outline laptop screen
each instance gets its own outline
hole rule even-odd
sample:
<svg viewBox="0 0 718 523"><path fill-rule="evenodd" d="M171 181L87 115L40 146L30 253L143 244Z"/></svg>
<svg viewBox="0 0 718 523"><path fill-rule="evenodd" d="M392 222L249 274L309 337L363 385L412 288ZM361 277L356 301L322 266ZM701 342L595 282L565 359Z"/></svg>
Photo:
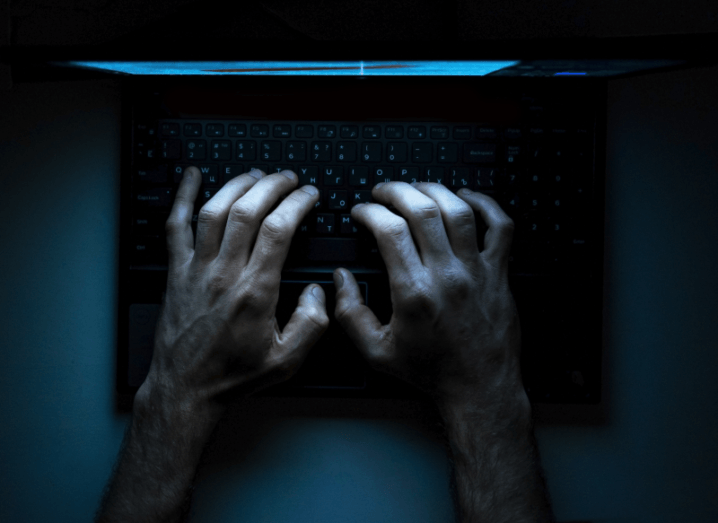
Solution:
<svg viewBox="0 0 718 523"><path fill-rule="evenodd" d="M85 69L123 75L166 76L231 76L235 75L276 76L424 76L440 77L467 76L473 77L488 76L572 77L609 77L682 65L684 60L528 60L416 61L73 61L49 62L54 66Z"/></svg>

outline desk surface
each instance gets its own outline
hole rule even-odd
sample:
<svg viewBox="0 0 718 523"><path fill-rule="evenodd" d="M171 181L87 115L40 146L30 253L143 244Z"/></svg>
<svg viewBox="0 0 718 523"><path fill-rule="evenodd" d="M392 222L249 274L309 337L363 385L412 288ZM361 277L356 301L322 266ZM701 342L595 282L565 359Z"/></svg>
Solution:
<svg viewBox="0 0 718 523"><path fill-rule="evenodd" d="M706 522L718 520L717 380L718 290L715 205L718 200L718 107L718 67L609 82L609 125L607 170L605 335L607 344L609 420L602 426L537 425L536 435L558 521L583 520L621 522ZM96 509L130 416L114 412L113 397L116 323L120 91L115 80L15 85L10 93L0 93L0 237L4 249L0 261L2 375L0 450L0 521L88 521ZM433 522L451 520L447 456L426 409L408 409L402 417L385 415L400 410L396 404L378 402L351 407L344 417L324 403L304 403L296 411L283 399L269 405L274 414L262 416L258 400L236 408L220 425L200 471L192 521Z"/></svg>

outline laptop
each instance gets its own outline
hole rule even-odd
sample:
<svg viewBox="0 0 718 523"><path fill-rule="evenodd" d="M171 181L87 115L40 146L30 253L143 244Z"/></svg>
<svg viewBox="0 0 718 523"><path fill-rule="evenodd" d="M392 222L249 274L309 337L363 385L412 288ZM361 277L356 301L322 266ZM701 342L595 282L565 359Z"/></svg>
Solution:
<svg viewBox="0 0 718 523"><path fill-rule="evenodd" d="M605 179L606 79L679 67L688 62L680 59L655 59L347 60L303 60L294 55L288 61L276 56L255 60L157 60L83 59L40 60L46 67L96 76L122 76L122 154L120 204L119 330L116 380L119 397L131 398L147 375L152 355L155 328L168 277L164 227L183 171L188 165L198 166L204 179L194 211L193 230L200 207L231 179L255 167L269 173L291 168L299 177L299 185L314 184L321 192L320 201L298 228L284 266L276 315L281 328L286 324L305 285L316 282L324 288L331 324L294 378L258 393L270 397L428 398L415 387L370 368L333 317L335 291L331 272L339 265L353 271L366 303L385 325L392 313L388 276L374 237L351 220L351 206L371 199L371 188L381 181L428 181L442 184L454 192L464 187L490 194L517 224L509 260L509 284L516 302L522 325L521 369L525 388L532 404L596 405L602 398L602 345L604 189ZM477 214L480 250L485 230Z"/></svg>

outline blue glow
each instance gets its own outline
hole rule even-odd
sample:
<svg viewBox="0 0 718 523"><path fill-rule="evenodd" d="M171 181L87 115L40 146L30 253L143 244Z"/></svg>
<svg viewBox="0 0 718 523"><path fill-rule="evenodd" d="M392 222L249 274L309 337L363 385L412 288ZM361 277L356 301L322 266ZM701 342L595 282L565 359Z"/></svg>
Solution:
<svg viewBox="0 0 718 523"><path fill-rule="evenodd" d="M565 75L585 75L588 73L584 72L561 72L559 73L555 73L554 76Z"/></svg>
<svg viewBox="0 0 718 523"><path fill-rule="evenodd" d="M519 61L450 61L362 62L246 62L134 62L71 61L68 65L136 75L257 75L261 76L284 75L311 76L320 75L337 76L483 76L501 69L517 65Z"/></svg>

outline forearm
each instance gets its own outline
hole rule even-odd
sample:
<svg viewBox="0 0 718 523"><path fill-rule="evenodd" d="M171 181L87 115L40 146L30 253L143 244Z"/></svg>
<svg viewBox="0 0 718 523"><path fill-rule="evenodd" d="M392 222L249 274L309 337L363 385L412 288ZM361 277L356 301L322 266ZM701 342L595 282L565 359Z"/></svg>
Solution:
<svg viewBox="0 0 718 523"><path fill-rule="evenodd" d="M221 415L221 410L199 409L191 405L180 406L178 401L165 391L157 387L149 391L148 387L139 391L134 403L131 425L125 439L117 467L104 498L96 519L96 523L125 522L174 522L181 521L188 508L192 484L203 449Z"/></svg>
<svg viewBox="0 0 718 523"><path fill-rule="evenodd" d="M454 468L455 496L458 521L462 523L529 523L548 523L554 520L533 434L530 405L522 390L518 407L514 404L481 407L468 401L450 406L439 406L445 421Z"/></svg>

